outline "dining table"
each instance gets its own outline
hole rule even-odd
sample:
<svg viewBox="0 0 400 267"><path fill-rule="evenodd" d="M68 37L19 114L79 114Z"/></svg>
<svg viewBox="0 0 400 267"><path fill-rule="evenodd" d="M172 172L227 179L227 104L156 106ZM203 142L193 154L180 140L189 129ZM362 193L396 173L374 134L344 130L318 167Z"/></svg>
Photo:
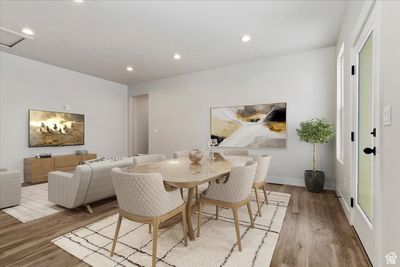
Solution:
<svg viewBox="0 0 400 267"><path fill-rule="evenodd" d="M232 167L236 166L245 165L246 162L254 158L247 156L224 156L219 153L214 153L214 155L210 157L203 157L201 161L194 163L187 157L183 157L175 159L171 159L162 161L130 166L123 170L129 173L160 173L166 186L176 189L188 189L188 192L186 200L186 219L188 227L188 236L190 240L195 240L195 236L191 218L195 202L195 188L200 185L219 180L224 177L228 177Z"/></svg>

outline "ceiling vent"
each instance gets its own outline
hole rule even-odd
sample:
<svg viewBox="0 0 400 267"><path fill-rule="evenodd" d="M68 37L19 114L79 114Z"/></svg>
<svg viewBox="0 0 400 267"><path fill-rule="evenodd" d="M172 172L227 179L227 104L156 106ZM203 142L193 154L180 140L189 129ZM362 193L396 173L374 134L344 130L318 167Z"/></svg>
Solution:
<svg viewBox="0 0 400 267"><path fill-rule="evenodd" d="M28 39L32 39L34 38L18 33L13 31L2 27L0 27L0 45L3 46L10 48L11 48L23 41L23 40Z"/></svg>

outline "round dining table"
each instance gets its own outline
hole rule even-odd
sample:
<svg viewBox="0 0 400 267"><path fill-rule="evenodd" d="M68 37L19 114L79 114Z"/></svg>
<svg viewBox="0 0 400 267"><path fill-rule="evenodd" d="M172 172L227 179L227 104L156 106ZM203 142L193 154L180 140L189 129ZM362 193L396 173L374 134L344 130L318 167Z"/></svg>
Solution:
<svg viewBox="0 0 400 267"><path fill-rule="evenodd" d="M186 200L186 217L188 228L188 236L190 240L195 240L195 236L191 218L193 207L196 203L195 188L200 185L218 180L223 177L227 177L234 166L238 166L245 165L246 162L254 158L247 156L224 156L218 153L216 153L210 158L204 157L200 162L196 163L191 162L189 158L185 157L138 165L133 165L124 169L124 171L131 173L159 173L162 175L165 185L176 189L181 188L188 189L188 194Z"/></svg>

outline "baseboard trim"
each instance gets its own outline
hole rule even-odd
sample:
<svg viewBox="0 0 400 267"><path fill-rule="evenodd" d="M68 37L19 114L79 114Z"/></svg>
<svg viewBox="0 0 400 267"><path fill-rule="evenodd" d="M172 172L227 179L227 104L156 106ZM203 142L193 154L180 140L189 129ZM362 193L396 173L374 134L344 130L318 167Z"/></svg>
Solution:
<svg viewBox="0 0 400 267"><path fill-rule="evenodd" d="M349 223L352 224L351 219L351 209L347 202L345 200L342 193L341 192L339 188L336 188L336 193L341 204L344 212Z"/></svg>
<svg viewBox="0 0 400 267"><path fill-rule="evenodd" d="M297 186L305 187L304 177L298 178L279 177L268 177L267 181L271 183L281 184ZM332 183L325 183L324 189L329 190L331 190L335 191L336 189L336 185Z"/></svg>

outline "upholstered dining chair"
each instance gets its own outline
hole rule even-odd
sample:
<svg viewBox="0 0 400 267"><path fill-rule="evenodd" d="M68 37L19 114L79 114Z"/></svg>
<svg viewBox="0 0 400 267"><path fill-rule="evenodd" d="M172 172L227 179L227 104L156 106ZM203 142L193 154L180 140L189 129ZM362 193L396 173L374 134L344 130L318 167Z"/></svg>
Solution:
<svg viewBox="0 0 400 267"><path fill-rule="evenodd" d="M251 192L253 182L255 177L257 165L257 161L248 161L245 166L239 166L233 167L225 183L211 183L208 189L201 195L200 199L198 215L198 221L197 236L200 237L200 230L202 210L204 205L209 204L232 209L236 231L237 243L240 251L242 251L240 229L239 230L238 208L244 205L247 205L249 215L252 229L254 225L249 196Z"/></svg>
<svg viewBox="0 0 400 267"><path fill-rule="evenodd" d="M159 162L165 160L166 160L166 156L161 154L151 154L147 155L142 155L133 157L133 163L136 164L146 164L154 162Z"/></svg>
<svg viewBox="0 0 400 267"><path fill-rule="evenodd" d="M157 256L157 248L158 228L161 223L181 213L184 239L184 245L187 246L187 236L186 213L185 204L177 190L168 192L164 189L162 176L158 173L148 174L136 174L123 172L118 168L112 169L112 179L119 206L119 215L114 238L110 254L111 258L114 253L122 220L124 218L137 222L147 224L153 227L153 237L152 266L156 266Z"/></svg>
<svg viewBox="0 0 400 267"><path fill-rule="evenodd" d="M268 200L267 196L266 189L267 184L266 179L270 164L271 160L271 156L269 155L264 155L260 156L257 156L253 159L258 163L255 178L253 184L253 188L255 192L256 199L258 210L258 214L260 217L262 216L261 211L259 198L258 194L258 190L262 188L264 195L265 199L265 203L268 204Z"/></svg>
<svg viewBox="0 0 400 267"><path fill-rule="evenodd" d="M227 149L223 151L223 155L230 156L249 156L249 152L248 150L236 149Z"/></svg>
<svg viewBox="0 0 400 267"><path fill-rule="evenodd" d="M183 150L181 151L177 151L173 152L173 159L181 158L184 157L188 157L189 153L189 150Z"/></svg>

